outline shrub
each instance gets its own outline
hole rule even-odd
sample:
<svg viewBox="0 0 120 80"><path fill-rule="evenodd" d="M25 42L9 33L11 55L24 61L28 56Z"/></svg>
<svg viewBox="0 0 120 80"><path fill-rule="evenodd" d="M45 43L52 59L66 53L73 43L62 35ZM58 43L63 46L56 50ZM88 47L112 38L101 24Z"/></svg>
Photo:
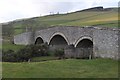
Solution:
<svg viewBox="0 0 120 80"><path fill-rule="evenodd" d="M3 53L2 57L3 61L8 62L19 62L28 61L30 58L35 57L45 56L49 56L48 50L48 46L45 44L41 44L43 45L28 45L25 47L21 49L16 52L12 51L14 50L3 51Z"/></svg>
<svg viewBox="0 0 120 80"><path fill-rule="evenodd" d="M6 51L2 51L3 55L2 53L2 61L9 62L13 62L17 61L15 53L13 50L10 50Z"/></svg>
<svg viewBox="0 0 120 80"><path fill-rule="evenodd" d="M23 61L21 62L25 61L28 61L32 56L31 52L30 54L30 49L28 48L25 48L21 49L17 52L16 57L19 63L20 62Z"/></svg>
<svg viewBox="0 0 120 80"><path fill-rule="evenodd" d="M41 45L37 44L38 45L33 45L35 46L31 45L31 51L32 49L31 53L32 51L32 56L35 57L46 56L50 55L48 53L48 46L44 44Z"/></svg>
<svg viewBox="0 0 120 80"><path fill-rule="evenodd" d="M64 58L64 49L56 49L54 55L57 57L59 57L59 59Z"/></svg>

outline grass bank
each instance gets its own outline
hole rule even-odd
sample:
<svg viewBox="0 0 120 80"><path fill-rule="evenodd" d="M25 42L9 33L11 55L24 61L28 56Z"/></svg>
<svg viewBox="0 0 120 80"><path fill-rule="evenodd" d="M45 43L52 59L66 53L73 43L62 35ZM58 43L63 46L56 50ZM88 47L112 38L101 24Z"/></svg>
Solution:
<svg viewBox="0 0 120 80"><path fill-rule="evenodd" d="M118 76L118 61L113 60L109 59L95 59L91 60L75 59L66 59L64 60L55 60L39 62L27 62L17 63L13 63L3 62L3 77L6 78L117 78Z"/></svg>
<svg viewBox="0 0 120 80"><path fill-rule="evenodd" d="M20 49L25 47L25 45L18 45L6 42L7 43L3 43L2 45L2 49L6 51L12 49L10 50L18 51Z"/></svg>

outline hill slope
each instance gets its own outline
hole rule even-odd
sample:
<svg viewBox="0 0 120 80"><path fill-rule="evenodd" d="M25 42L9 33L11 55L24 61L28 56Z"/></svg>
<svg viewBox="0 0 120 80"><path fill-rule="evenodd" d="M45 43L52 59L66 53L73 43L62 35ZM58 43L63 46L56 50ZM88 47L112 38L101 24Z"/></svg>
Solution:
<svg viewBox="0 0 120 80"><path fill-rule="evenodd" d="M117 22L118 24L118 8L108 8L104 9L103 7L94 7L96 8L92 8L79 11L71 13L63 14L59 14L49 15L41 17L36 17L28 19L25 19L17 21L10 22L7 24L3 24L3 30L5 27L7 27L8 31L8 33L11 28L14 30L14 33L11 33L14 35L24 32L27 30L39 29L48 27L53 26L59 25L68 26L97 26L114 27L118 27ZM3 34L5 34L4 31L6 32L6 30L4 30L3 31Z"/></svg>

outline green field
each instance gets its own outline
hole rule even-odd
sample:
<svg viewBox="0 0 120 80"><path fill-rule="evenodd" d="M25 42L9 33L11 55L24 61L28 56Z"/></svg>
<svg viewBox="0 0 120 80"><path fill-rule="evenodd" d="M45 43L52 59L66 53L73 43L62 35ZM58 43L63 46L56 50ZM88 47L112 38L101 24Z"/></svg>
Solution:
<svg viewBox="0 0 120 80"><path fill-rule="evenodd" d="M39 62L27 62L17 63L13 63L3 62L3 78L117 78L118 76L118 62L114 60L108 59L95 59L91 60L75 59L67 59L63 60L55 60Z"/></svg>
<svg viewBox="0 0 120 80"><path fill-rule="evenodd" d="M11 43L5 42L7 43L3 43L2 46L2 50L6 51L11 49L12 50L17 51L22 48L24 48L25 45L16 45Z"/></svg>
<svg viewBox="0 0 120 80"><path fill-rule="evenodd" d="M0 61L0 79L2 76L2 63Z"/></svg>
<svg viewBox="0 0 120 80"><path fill-rule="evenodd" d="M33 57L31 60L31 62L36 62L45 61L54 60L58 60L58 57L52 56L44 56L40 57Z"/></svg>

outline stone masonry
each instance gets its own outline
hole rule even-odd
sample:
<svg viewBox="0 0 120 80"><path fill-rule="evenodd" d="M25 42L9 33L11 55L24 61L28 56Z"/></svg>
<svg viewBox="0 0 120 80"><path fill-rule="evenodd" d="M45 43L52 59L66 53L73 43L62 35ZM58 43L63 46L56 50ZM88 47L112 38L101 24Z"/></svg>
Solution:
<svg viewBox="0 0 120 80"><path fill-rule="evenodd" d="M24 33L14 36L14 43L20 45L24 45L35 44L36 40L39 38L41 38L45 44L47 42L51 47L55 45L56 45L57 48L57 44L59 45L59 43L64 44L59 46L63 46L62 47L64 46L65 42L63 41L66 41L66 46L68 46L66 50L65 51L66 56L74 57L74 55L77 55L78 52L80 56L80 53L81 55L80 48L82 51L82 48L80 47L79 48L77 54L75 50L78 46L83 46L84 50L84 44L87 46L87 45L92 44L92 56L96 57L109 58L115 59L119 59L119 55L118 57L119 52L119 48L120 40L119 42L120 30L117 28L113 28L97 27L86 27L64 26L59 26L55 27L52 27L40 30L33 32L28 32ZM79 43L82 41L83 43ZM86 40L87 42L84 41ZM59 36L57 36L58 34ZM87 48L89 48L88 46ZM55 37L56 36L56 39ZM58 40L57 38L58 37ZM61 41L58 41L59 40ZM91 40L91 43L90 42ZM72 45L74 46L71 46Z"/></svg>

